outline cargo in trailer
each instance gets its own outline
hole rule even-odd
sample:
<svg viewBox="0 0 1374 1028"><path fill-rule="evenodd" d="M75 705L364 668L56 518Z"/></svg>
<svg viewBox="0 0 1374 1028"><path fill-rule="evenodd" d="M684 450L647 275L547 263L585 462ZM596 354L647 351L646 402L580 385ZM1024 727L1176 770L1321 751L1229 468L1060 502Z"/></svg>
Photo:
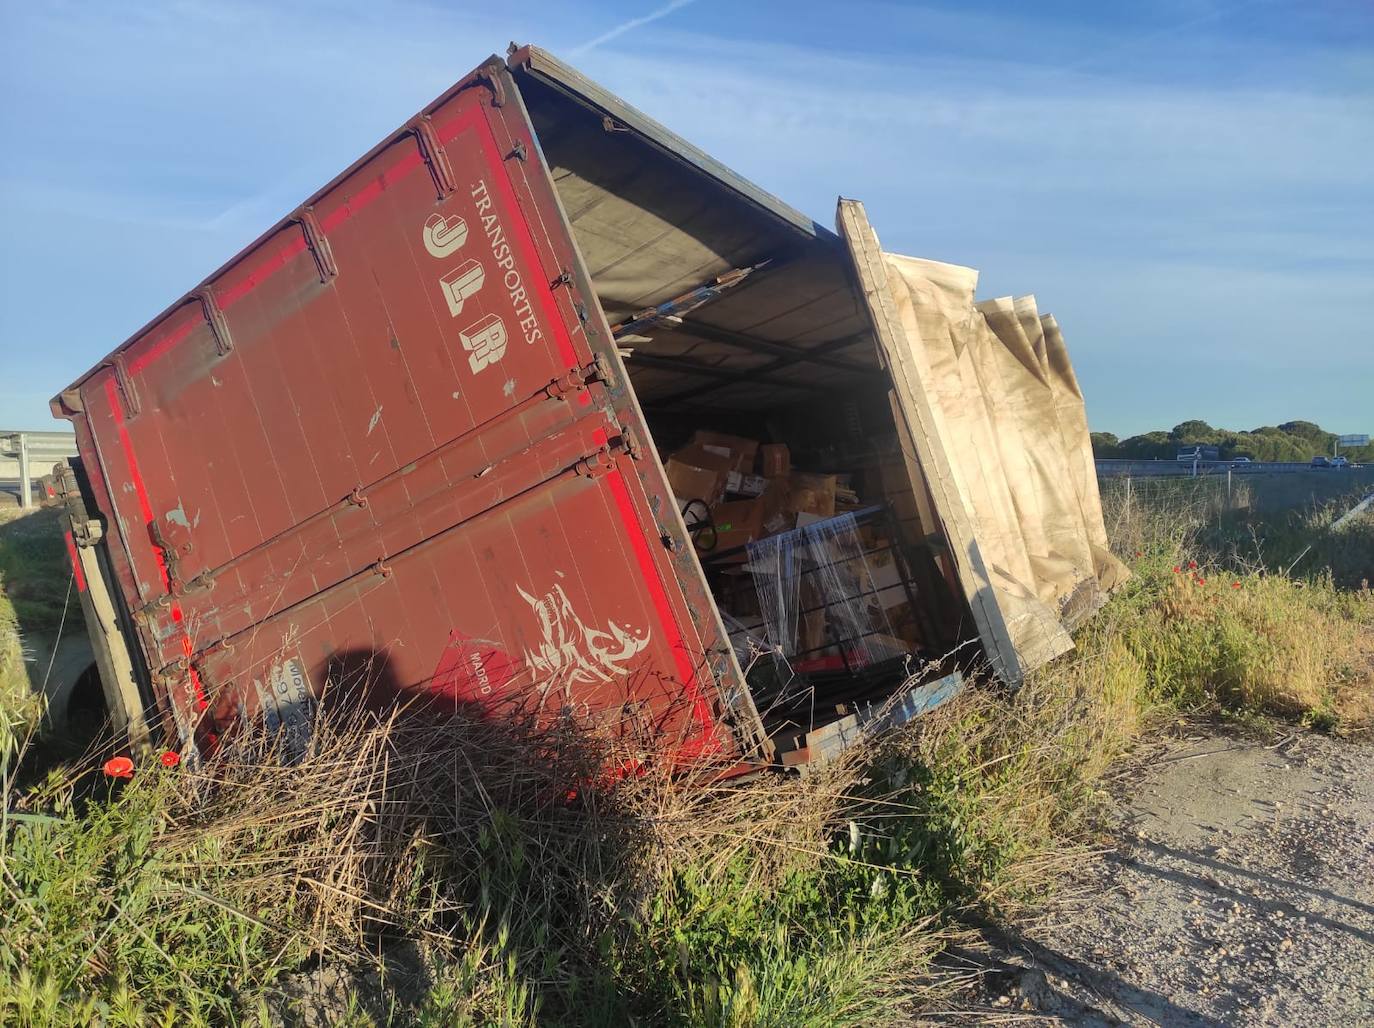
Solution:
<svg viewBox="0 0 1374 1028"><path fill-rule="evenodd" d="M75 425L80 456L63 476L83 599L109 704L134 744L163 740L193 755L243 719L262 719L302 743L327 684L361 681L374 696L420 697L544 723L569 718L648 726L660 753L744 770L771 761L798 765L830 756L864 725L908 718L949 696L960 668L980 661L1009 684L1071 645L1067 634L1126 574L1107 551L1081 396L1056 323L1027 297L976 304L971 270L883 253L859 203L841 200L834 234L735 174L535 47L483 64L57 396L52 409Z"/></svg>

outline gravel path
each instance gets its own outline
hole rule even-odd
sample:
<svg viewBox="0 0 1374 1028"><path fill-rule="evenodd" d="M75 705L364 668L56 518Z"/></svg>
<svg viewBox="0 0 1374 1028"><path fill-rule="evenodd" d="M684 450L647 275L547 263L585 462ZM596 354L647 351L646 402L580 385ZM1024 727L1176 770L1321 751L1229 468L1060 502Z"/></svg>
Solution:
<svg viewBox="0 0 1374 1028"><path fill-rule="evenodd" d="M1002 1015L1022 1023L1326 1026L1374 1023L1374 747L1301 732L1271 746L1222 736L1163 744L1127 787L1112 849L1085 871L1073 892L1086 897L1055 917L1056 927L1004 942L996 969L984 976L982 1020Z"/></svg>

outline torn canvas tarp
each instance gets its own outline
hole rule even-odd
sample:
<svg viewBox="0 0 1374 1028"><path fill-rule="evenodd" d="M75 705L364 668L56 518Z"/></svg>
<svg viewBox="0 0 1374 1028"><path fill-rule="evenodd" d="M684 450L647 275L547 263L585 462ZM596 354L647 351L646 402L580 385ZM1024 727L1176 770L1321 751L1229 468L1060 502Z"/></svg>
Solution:
<svg viewBox="0 0 1374 1028"><path fill-rule="evenodd" d="M926 533L942 537L993 667L1008 681L1019 682L1024 673L1072 647L1068 628L1097 608L1128 573L1108 551L1081 396L1056 322L1039 314L1033 297L975 302L976 270L882 252L859 202L841 201L838 223L855 259L857 274L893 377L893 397L915 489L928 497Z"/></svg>

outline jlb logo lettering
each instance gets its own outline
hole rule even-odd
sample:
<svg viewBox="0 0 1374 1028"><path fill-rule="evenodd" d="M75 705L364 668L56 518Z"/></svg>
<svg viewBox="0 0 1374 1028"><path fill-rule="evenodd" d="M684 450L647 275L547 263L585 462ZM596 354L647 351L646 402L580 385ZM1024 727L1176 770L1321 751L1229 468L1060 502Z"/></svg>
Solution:
<svg viewBox="0 0 1374 1028"><path fill-rule="evenodd" d="M495 314L486 314L459 332L459 339L468 357L472 373L479 373L503 357L507 347L507 330L501 318ZM451 316L456 317L462 313L466 303L483 288L486 278L485 269L478 260L468 259L442 274L438 281ZM462 249L468 238L468 227L465 219L457 215L444 216L436 213L429 216L423 227L422 240L427 252L437 259L447 259ZM474 197L486 205L478 210L485 226L488 221L495 221L494 215L482 215L483 210L491 208L491 201L482 182L473 192Z"/></svg>
<svg viewBox="0 0 1374 1028"><path fill-rule="evenodd" d="M437 213L431 215L425 223L423 236L425 248L433 257L441 259L446 258L463 246L467 238L468 231L466 221L460 216L454 215L447 218Z"/></svg>
<svg viewBox="0 0 1374 1028"><path fill-rule="evenodd" d="M490 364L500 360L506 351L507 337L505 326L497 315L489 315L459 334L463 347L469 354L469 363L474 373L482 371Z"/></svg>
<svg viewBox="0 0 1374 1028"><path fill-rule="evenodd" d="M439 279L452 316L456 316L462 311L464 300L476 293L484 283L484 270L476 260L468 260Z"/></svg>

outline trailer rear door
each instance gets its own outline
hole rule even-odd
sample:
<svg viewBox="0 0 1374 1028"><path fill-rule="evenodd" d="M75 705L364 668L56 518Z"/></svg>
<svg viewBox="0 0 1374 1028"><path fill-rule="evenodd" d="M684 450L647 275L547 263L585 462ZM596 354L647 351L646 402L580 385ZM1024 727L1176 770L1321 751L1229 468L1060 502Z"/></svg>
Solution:
<svg viewBox="0 0 1374 1028"><path fill-rule="evenodd" d="M985 653L995 672L1007 683L1018 686L1026 673L1073 646L1059 615L1029 589L1010 561L1019 551L1010 541L1018 529L1011 503L998 504L990 485L1006 489L1006 483L985 481L977 449L952 430L938 400L938 386L912 298L903 293L899 276L890 276L887 261L861 202L840 200L836 223L854 261L854 274L892 382L892 398L913 491L926 505L922 513L923 531L942 537L946 573L955 579L966 600Z"/></svg>
<svg viewBox="0 0 1374 1028"><path fill-rule="evenodd" d="M248 714L302 727L326 681L363 680L383 692L424 692L533 716L623 716L658 733L677 753L739 756L762 735L694 556L510 74L494 57L203 283L53 402L73 422L105 515L117 583L137 621L149 669L184 741L205 736Z"/></svg>

